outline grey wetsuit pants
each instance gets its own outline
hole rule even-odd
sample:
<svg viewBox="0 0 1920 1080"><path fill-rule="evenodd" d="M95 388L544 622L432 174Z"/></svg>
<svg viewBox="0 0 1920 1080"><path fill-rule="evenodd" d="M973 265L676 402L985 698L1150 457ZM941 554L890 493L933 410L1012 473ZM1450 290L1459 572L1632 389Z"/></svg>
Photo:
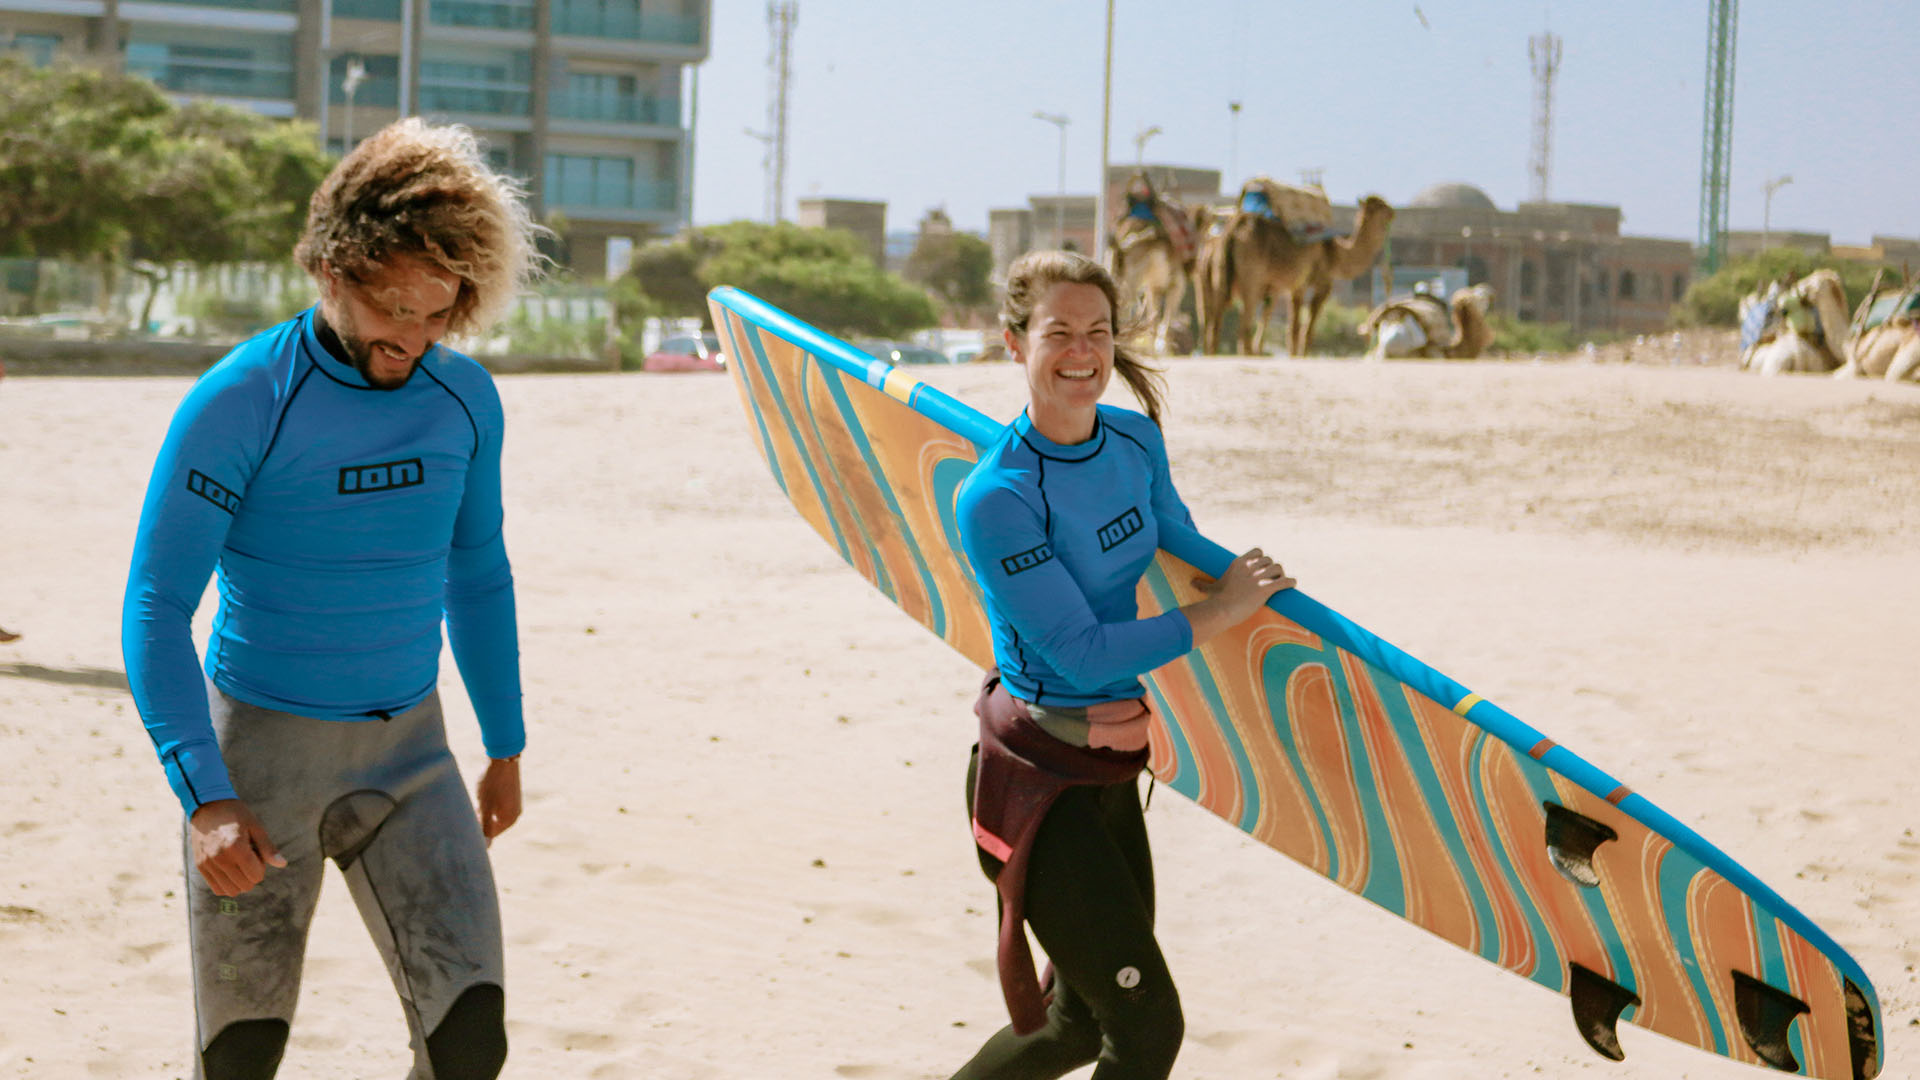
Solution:
<svg viewBox="0 0 1920 1080"><path fill-rule="evenodd" d="M298 997L307 934L320 890L324 860L335 859L397 989L412 1035L415 1080L434 1080L426 1042L464 992L480 985L503 986L501 933L495 888L482 832L446 740L438 695L389 720L326 721L263 709L240 702L209 686L213 726L236 791L261 821L289 866L267 869L263 883L234 898L214 894L187 854L186 876L197 1017L196 1077L203 1054L228 1026L250 1021L291 1023Z"/></svg>

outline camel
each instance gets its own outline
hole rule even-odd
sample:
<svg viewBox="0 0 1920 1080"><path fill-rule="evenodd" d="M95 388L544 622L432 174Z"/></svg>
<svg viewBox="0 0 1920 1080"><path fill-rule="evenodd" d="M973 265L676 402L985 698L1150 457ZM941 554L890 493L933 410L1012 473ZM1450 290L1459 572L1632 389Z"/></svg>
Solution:
<svg viewBox="0 0 1920 1080"><path fill-rule="evenodd" d="M1144 173L1136 173L1127 187L1127 207L1111 232L1109 268L1118 286L1123 303L1137 312L1142 325L1152 330L1155 351L1166 353L1170 329L1179 310L1195 265L1196 244L1194 223L1178 205L1156 193Z"/></svg>
<svg viewBox="0 0 1920 1080"><path fill-rule="evenodd" d="M1259 176L1243 187L1241 204L1220 230L1206 240L1196 278L1201 335L1207 353L1218 352L1224 313L1237 300L1241 306L1240 353L1259 356L1264 353L1266 325L1275 298L1284 292L1289 298L1288 347L1290 355L1303 356L1311 344L1313 327L1328 298L1333 279L1354 277L1368 268L1384 246L1393 211L1383 198L1371 194L1362 201L1353 235L1346 238L1295 236L1295 221L1316 196L1324 206L1324 193L1280 185Z"/></svg>
<svg viewBox="0 0 1920 1080"><path fill-rule="evenodd" d="M1320 242L1321 254L1303 287L1293 290L1289 299L1289 342L1291 356L1305 356L1310 349L1313 333L1336 280L1350 280L1366 272L1384 248L1394 210L1378 195L1368 195L1359 207L1354 235L1344 239L1328 238ZM1304 305L1305 319L1300 317Z"/></svg>
<svg viewBox="0 0 1920 1080"><path fill-rule="evenodd" d="M1855 316L1855 323L1863 327L1856 331L1849 345L1848 354L1836 377L1880 377L1889 381L1920 380L1920 323L1916 323L1915 303L1920 302L1920 283L1910 278L1898 289L1882 293L1876 286L1862 302Z"/></svg>
<svg viewBox="0 0 1920 1080"><path fill-rule="evenodd" d="M1749 295L1741 304L1742 338L1741 368L1767 375L1786 373L1823 373L1845 368L1849 364L1848 325L1844 291L1836 272L1821 268L1787 287L1774 282L1764 294Z"/></svg>
<svg viewBox="0 0 1920 1080"><path fill-rule="evenodd" d="M1484 283L1458 291L1443 305L1438 297L1425 293L1395 298L1375 309L1359 327L1359 333L1372 338L1368 359L1405 356L1471 359L1479 357L1491 344L1495 335L1485 317L1495 297L1492 288Z"/></svg>

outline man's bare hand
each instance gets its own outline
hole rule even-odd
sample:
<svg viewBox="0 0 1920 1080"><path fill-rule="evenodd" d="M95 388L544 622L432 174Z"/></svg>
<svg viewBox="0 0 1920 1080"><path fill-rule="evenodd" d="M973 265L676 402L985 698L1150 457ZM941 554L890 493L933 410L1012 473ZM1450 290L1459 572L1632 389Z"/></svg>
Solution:
<svg viewBox="0 0 1920 1080"><path fill-rule="evenodd" d="M190 845L194 862L212 890L219 896L238 896L264 881L266 867L284 868L287 864L268 836L264 827L244 802L238 799L225 799L205 803L195 810L189 821Z"/></svg>
<svg viewBox="0 0 1920 1080"><path fill-rule="evenodd" d="M478 814L484 836L490 845L492 839L512 826L521 814L522 804L518 759L518 755L509 759L490 759L486 770L477 787Z"/></svg>

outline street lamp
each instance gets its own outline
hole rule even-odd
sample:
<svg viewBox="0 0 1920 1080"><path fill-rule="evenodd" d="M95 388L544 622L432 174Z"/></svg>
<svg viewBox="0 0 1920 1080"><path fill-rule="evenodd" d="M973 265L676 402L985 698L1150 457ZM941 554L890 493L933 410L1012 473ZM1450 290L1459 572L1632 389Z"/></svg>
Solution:
<svg viewBox="0 0 1920 1080"><path fill-rule="evenodd" d="M1232 181L1239 178L1237 163L1238 143L1238 123L1242 107L1242 102L1238 100L1232 100L1228 103L1230 115L1230 132L1229 165L1227 182L1230 186Z"/></svg>
<svg viewBox="0 0 1920 1080"><path fill-rule="evenodd" d="M1765 199L1763 206L1763 227L1761 247L1762 253L1767 249L1770 237L1770 211L1771 201L1775 192L1780 188L1793 182L1791 175L1783 175L1763 183L1763 188Z"/></svg>
<svg viewBox="0 0 1920 1080"><path fill-rule="evenodd" d="M1065 115L1036 111L1032 118L1053 124L1059 129L1059 158L1058 191L1056 207L1056 215L1055 247L1064 247L1064 205L1066 162L1066 130L1071 120Z"/></svg>
<svg viewBox="0 0 1920 1080"><path fill-rule="evenodd" d="M1134 138L1136 146L1136 165L1143 164L1144 160L1144 146L1153 137L1163 132L1162 128L1157 125L1144 127Z"/></svg>
<svg viewBox="0 0 1920 1080"><path fill-rule="evenodd" d="M364 64L360 58L355 57L348 62L343 80L343 90L345 97L345 129L343 141L344 152L350 153L353 148L353 111L354 99L357 88L367 79L367 72Z"/></svg>

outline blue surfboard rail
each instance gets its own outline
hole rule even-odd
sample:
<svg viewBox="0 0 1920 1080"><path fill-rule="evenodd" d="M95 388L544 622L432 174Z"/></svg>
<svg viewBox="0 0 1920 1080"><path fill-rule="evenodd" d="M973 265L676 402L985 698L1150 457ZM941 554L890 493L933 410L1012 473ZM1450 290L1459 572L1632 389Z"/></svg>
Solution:
<svg viewBox="0 0 1920 1080"><path fill-rule="evenodd" d="M1556 741L1538 760L1591 794L1612 804L1733 884L1828 957L1868 1000L1875 1016L1881 1015L1877 994L1862 967L1830 935L1742 865L1673 816ZM1478 727L1520 753L1530 755L1548 736L1296 588L1275 595L1268 603L1273 610L1338 647L1379 668L1434 701L1451 706ZM737 288L724 285L710 292L710 299L795 344L849 376L883 391L897 369ZM999 437L1005 426L946 393L916 381L905 404L984 449ZM1220 576L1235 554L1198 534L1184 531L1163 537L1165 550L1209 575Z"/></svg>

